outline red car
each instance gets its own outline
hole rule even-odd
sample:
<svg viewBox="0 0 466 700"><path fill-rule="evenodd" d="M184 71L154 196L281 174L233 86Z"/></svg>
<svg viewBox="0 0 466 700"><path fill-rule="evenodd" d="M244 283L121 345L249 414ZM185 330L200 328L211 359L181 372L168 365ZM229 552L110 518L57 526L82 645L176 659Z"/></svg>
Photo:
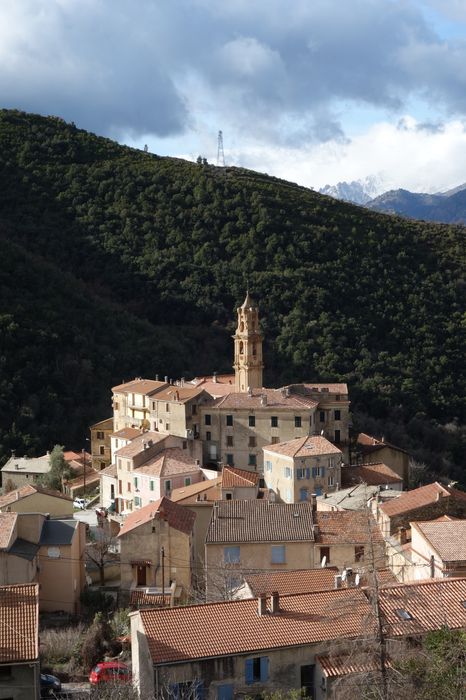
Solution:
<svg viewBox="0 0 466 700"><path fill-rule="evenodd" d="M114 661L109 662L100 662L90 671L89 680L93 686L103 683L120 684L130 683L132 678L131 674L131 670L125 663Z"/></svg>

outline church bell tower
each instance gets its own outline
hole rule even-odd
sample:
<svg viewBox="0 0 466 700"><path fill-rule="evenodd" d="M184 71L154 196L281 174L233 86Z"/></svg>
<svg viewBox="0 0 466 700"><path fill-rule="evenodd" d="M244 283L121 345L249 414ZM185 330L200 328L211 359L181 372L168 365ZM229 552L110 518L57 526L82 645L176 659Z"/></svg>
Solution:
<svg viewBox="0 0 466 700"><path fill-rule="evenodd" d="M244 303L237 310L238 324L234 338L234 355L235 387L236 392L246 392L250 389L262 388L263 384L262 372L263 368L262 343L263 339L259 327L258 307L247 292Z"/></svg>

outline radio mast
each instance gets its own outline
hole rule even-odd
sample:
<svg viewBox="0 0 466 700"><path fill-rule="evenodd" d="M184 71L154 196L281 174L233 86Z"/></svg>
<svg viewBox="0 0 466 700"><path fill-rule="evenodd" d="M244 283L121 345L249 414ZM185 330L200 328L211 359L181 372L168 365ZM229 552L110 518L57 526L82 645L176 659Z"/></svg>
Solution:
<svg viewBox="0 0 466 700"><path fill-rule="evenodd" d="M218 138L217 161L217 166L224 167L225 167L224 147L223 144L223 135L222 130L219 130L218 134Z"/></svg>

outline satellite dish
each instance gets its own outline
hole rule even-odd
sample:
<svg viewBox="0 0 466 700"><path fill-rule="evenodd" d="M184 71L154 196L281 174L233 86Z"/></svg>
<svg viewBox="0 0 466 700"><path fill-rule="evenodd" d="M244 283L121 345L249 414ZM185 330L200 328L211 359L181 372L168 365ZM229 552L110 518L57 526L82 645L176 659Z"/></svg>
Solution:
<svg viewBox="0 0 466 700"><path fill-rule="evenodd" d="M344 581L345 581L347 577L347 573L346 569L343 569L341 576L343 582Z"/></svg>
<svg viewBox="0 0 466 700"><path fill-rule="evenodd" d="M321 561L321 567L324 568L325 568L327 560L327 557L324 555Z"/></svg>
<svg viewBox="0 0 466 700"><path fill-rule="evenodd" d="M360 576L358 572L355 577L355 586L358 587L360 582Z"/></svg>

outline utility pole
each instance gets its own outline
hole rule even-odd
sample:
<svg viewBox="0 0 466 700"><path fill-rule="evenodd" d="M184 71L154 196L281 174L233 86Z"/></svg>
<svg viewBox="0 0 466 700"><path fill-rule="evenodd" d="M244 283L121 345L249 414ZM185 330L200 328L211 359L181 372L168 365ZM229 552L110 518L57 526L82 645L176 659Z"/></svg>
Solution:
<svg viewBox="0 0 466 700"><path fill-rule="evenodd" d="M223 134L222 130L219 130L218 134L218 138L217 161L217 166L224 167L225 167L224 147L223 144Z"/></svg>
<svg viewBox="0 0 466 700"><path fill-rule="evenodd" d="M84 448L82 449L83 469L83 496L84 500L86 496L86 460L85 455L86 453Z"/></svg>
<svg viewBox="0 0 466 700"><path fill-rule="evenodd" d="M161 549L161 553L162 573L162 605L164 608L165 604L165 566L164 562L165 556L164 548L162 545Z"/></svg>

